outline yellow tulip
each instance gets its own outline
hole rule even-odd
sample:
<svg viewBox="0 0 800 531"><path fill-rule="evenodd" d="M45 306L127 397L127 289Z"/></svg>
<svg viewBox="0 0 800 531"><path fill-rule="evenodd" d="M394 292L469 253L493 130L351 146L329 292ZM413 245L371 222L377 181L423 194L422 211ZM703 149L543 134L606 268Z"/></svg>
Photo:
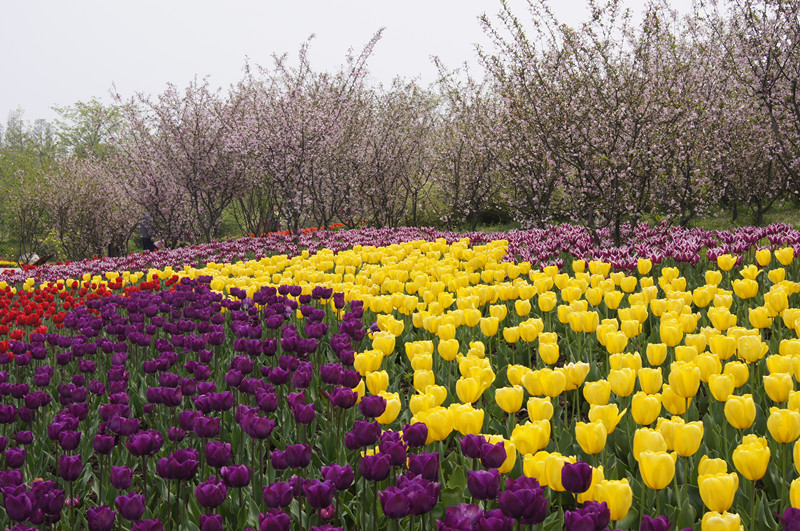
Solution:
<svg viewBox="0 0 800 531"><path fill-rule="evenodd" d="M681 415L686 412L687 408L688 408L687 399L676 393L670 386L665 384L662 388L662 406L673 415Z"/></svg>
<svg viewBox="0 0 800 531"><path fill-rule="evenodd" d="M722 280L722 275L720 271L714 270L708 269L710 270L706 270L704 278L707 284L711 285L716 286L720 284Z"/></svg>
<svg viewBox="0 0 800 531"><path fill-rule="evenodd" d="M595 486L595 499L599 502L606 502L610 512L610 516L611 520L618 521L623 519L628 513L632 504L632 490L626 478L621 480L604 480Z"/></svg>
<svg viewBox="0 0 800 531"><path fill-rule="evenodd" d="M755 257L757 262L759 266L764 267L768 266L771 261L771 250L764 248L766 249L757 249L755 252Z"/></svg>
<svg viewBox="0 0 800 531"><path fill-rule="evenodd" d="M606 444L608 432L602 420L597 420L589 423L581 422L577 422L575 428L575 437L582 450L587 454L592 455L599 453L603 450Z"/></svg>
<svg viewBox="0 0 800 531"><path fill-rule="evenodd" d="M512 433L511 440L522 455L530 454L534 454L543 448L546 447L550 440L551 430L551 426L549 420L541 420L514 426Z"/></svg>
<svg viewBox="0 0 800 531"><path fill-rule="evenodd" d="M604 471L602 466L592 468L592 476L590 488L585 492L577 495L577 502L581 504L586 502L595 500L595 495L594 488L600 483L605 480Z"/></svg>
<svg viewBox="0 0 800 531"><path fill-rule="evenodd" d="M474 408L468 404L452 404L448 408L451 416L452 428L463 435L476 435L482 432L485 414L483 409Z"/></svg>
<svg viewBox="0 0 800 531"><path fill-rule="evenodd" d="M739 280L735 280L732 282L734 293L741 299L749 299L755 297L758 292L758 282L750 279L743 279Z"/></svg>
<svg viewBox="0 0 800 531"><path fill-rule="evenodd" d="M458 353L460 345L458 340L453 338L454 339L440 340L437 349L439 354L443 360L447 361L451 361L455 359Z"/></svg>
<svg viewBox="0 0 800 531"><path fill-rule="evenodd" d="M605 338L606 342L606 348L608 353L611 354L619 353L623 352L628 342L628 337L624 333L620 331L621 332L611 332L607 333Z"/></svg>
<svg viewBox="0 0 800 531"><path fill-rule="evenodd" d="M717 257L717 264L720 269L724 271L730 271L735 265L737 261L737 257L733 256L729 254L724 254Z"/></svg>
<svg viewBox="0 0 800 531"><path fill-rule="evenodd" d="M740 430L749 428L753 424L756 414L756 410L755 403L751 394L747 394L739 396L733 394L725 401L724 413L729 423L735 428Z"/></svg>
<svg viewBox="0 0 800 531"><path fill-rule="evenodd" d="M402 405L398 393L386 393L384 392L380 394L386 401L386 407L383 414L382 414L374 419L379 423L385 425L393 423L399 415Z"/></svg>
<svg viewBox="0 0 800 531"><path fill-rule="evenodd" d="M620 370L611 370L608 375L608 380L611 386L611 389L617 396L622 397L628 396L633 393L636 380L636 373L628 367Z"/></svg>
<svg viewBox="0 0 800 531"><path fill-rule="evenodd" d="M733 472L729 474L725 473L719 474L706 474L698 476L698 481L699 491L703 502L710 511L722 513L730 509L739 485L739 479L737 473Z"/></svg>
<svg viewBox="0 0 800 531"><path fill-rule="evenodd" d="M768 346L759 336L751 335L743 335L737 339L737 351L740 358L749 363L752 363L758 361L764 357L768 350Z"/></svg>
<svg viewBox="0 0 800 531"><path fill-rule="evenodd" d="M428 436L426 444L437 441L443 441L453 431L453 425L450 410L439 406L420 412L411 419L411 424L418 422L424 422L428 428Z"/></svg>
<svg viewBox="0 0 800 531"><path fill-rule="evenodd" d="M640 258L637 262L637 270L640 275L647 275L652 268L652 260L644 258Z"/></svg>
<svg viewBox="0 0 800 531"><path fill-rule="evenodd" d="M646 354L648 361L650 365L655 367L659 366L663 363L666 358L667 350L667 345L663 343L648 343L646 350Z"/></svg>
<svg viewBox="0 0 800 531"><path fill-rule="evenodd" d="M533 370L523 375L522 379L522 383L528 393L533 396L539 396L544 394L541 383L539 371L533 371Z"/></svg>
<svg viewBox="0 0 800 531"><path fill-rule="evenodd" d="M631 409L634 420L637 424L645 426L652 424L660 414L662 407L660 394L649 395L639 391L632 397Z"/></svg>
<svg viewBox="0 0 800 531"><path fill-rule="evenodd" d="M659 417L657 422L656 429L664 438L667 445L667 449L671 451L674 450L675 428L678 425L686 423L681 417L674 416L669 419Z"/></svg>
<svg viewBox="0 0 800 531"><path fill-rule="evenodd" d="M700 371L700 380L707 383L712 376L721 374L722 370L722 365L718 357L710 353L705 353L695 358L694 363Z"/></svg>
<svg viewBox="0 0 800 531"><path fill-rule="evenodd" d="M481 318L481 312L476 309L470 308L463 311L464 324L471 328L475 326L480 322Z"/></svg>
<svg viewBox="0 0 800 531"><path fill-rule="evenodd" d="M647 487L656 490L662 489L669 485L675 474L675 461L672 455L666 452L643 451L639 456L639 467L643 481Z"/></svg>
<svg viewBox="0 0 800 531"><path fill-rule="evenodd" d="M713 511L704 513L701 523L701 531L739 531L742 529L740 516L738 514L725 512L721 514Z"/></svg>
<svg viewBox="0 0 800 531"><path fill-rule="evenodd" d="M480 323L481 332L487 337L492 337L497 334L499 323L499 319L494 316L487 317L481 318Z"/></svg>
<svg viewBox="0 0 800 531"><path fill-rule="evenodd" d="M800 437L800 412L772 407L767 422L767 427L774 440L780 443L788 443L793 442Z"/></svg>
<svg viewBox="0 0 800 531"><path fill-rule="evenodd" d="M551 311L555 306L557 301L555 293L551 291L547 291L547 292L540 294L537 300L538 307L541 311L546 313Z"/></svg>
<svg viewBox="0 0 800 531"><path fill-rule="evenodd" d="M530 314L531 308L531 304L529 300L517 299L514 304L516 313L521 317L524 317Z"/></svg>
<svg viewBox="0 0 800 531"><path fill-rule="evenodd" d="M538 350L539 355L543 362L549 365L557 363L560 356L560 351L558 343L540 343Z"/></svg>
<svg viewBox="0 0 800 531"><path fill-rule="evenodd" d="M737 324L738 317L730 312L728 308L722 307L712 307L707 312L707 316L715 328L721 331L725 331Z"/></svg>
<svg viewBox="0 0 800 531"><path fill-rule="evenodd" d="M591 368L589 364L585 362L571 362L564 366L569 382L576 388L584 384L586 378Z"/></svg>
<svg viewBox="0 0 800 531"><path fill-rule="evenodd" d="M553 417L554 409L552 402L549 398L534 397L530 397L526 403L526 407L528 418L532 421L545 420L549 420Z"/></svg>
<svg viewBox="0 0 800 531"><path fill-rule="evenodd" d="M674 449L677 454L683 457L688 457L694 455L702 442L704 433L704 424L700 421L695 421L682 424L676 424L674 434Z"/></svg>
<svg viewBox="0 0 800 531"><path fill-rule="evenodd" d="M668 380L671 390L678 395L684 398L690 398L695 396L698 390L700 382L700 371L698 367L690 363L678 362L672 362Z"/></svg>
<svg viewBox="0 0 800 531"><path fill-rule="evenodd" d="M765 305L768 305L772 311L772 315L777 315L784 311L788 306L788 295L785 289L780 286L774 286L770 291L764 294ZM766 327L758 327L762 329Z"/></svg>
<svg viewBox="0 0 800 531"><path fill-rule="evenodd" d="M708 386L713 396L717 401L724 402L732 395L735 388L735 381L733 376L729 374L712 374L708 380Z"/></svg>
<svg viewBox="0 0 800 531"><path fill-rule="evenodd" d="M786 273L783 267L773 269L768 272L768 277L770 281L774 284L778 284L784 281Z"/></svg>
<svg viewBox="0 0 800 531"><path fill-rule="evenodd" d="M541 384L543 393L547 396L552 398L561 394L565 390L567 383L566 375L560 371L554 371L548 368L539 370L539 380Z"/></svg>
<svg viewBox="0 0 800 531"><path fill-rule="evenodd" d="M793 380L791 374L783 373L773 373L775 374L764 375L763 378L764 389L771 400L779 403L788 401L789 394L793 389Z"/></svg>
<svg viewBox="0 0 800 531"><path fill-rule="evenodd" d="M723 374L730 374L734 377L735 383L735 387L738 388L745 384L749 379L749 369L747 365L741 362L735 361L726 364L723 369Z"/></svg>
<svg viewBox="0 0 800 531"><path fill-rule="evenodd" d="M800 477L792 481L790 485L790 503L792 507L796 508L800 508Z"/></svg>
<svg viewBox="0 0 800 531"><path fill-rule="evenodd" d="M524 454L523 467L523 474L527 477L535 478L542 486L547 486L545 471L545 462L550 453L544 451L540 451L533 454Z"/></svg>
<svg viewBox="0 0 800 531"><path fill-rule="evenodd" d="M661 368L644 368L639 370L638 376L640 387L645 394L655 394L659 392L663 384L663 378Z"/></svg>
<svg viewBox="0 0 800 531"><path fill-rule="evenodd" d="M675 353L676 361L685 362L693 362L698 355L698 351L695 346L682 345L678 345L674 347L675 349Z"/></svg>
<svg viewBox="0 0 800 531"><path fill-rule="evenodd" d="M392 353L394 349L396 340L395 336L390 332L378 332L373 335L372 345L374 349L381 352L384 355L388 355Z"/></svg>
<svg viewBox="0 0 800 531"><path fill-rule="evenodd" d="M382 393L388 388L389 378L387 371L374 371L366 375L366 385L370 393L370 394L377 395Z"/></svg>
<svg viewBox="0 0 800 531"><path fill-rule="evenodd" d="M588 382L583 385L583 396L590 405L606 405L610 397L611 387L610 383L604 379L603 379L592 382Z"/></svg>
<svg viewBox="0 0 800 531"><path fill-rule="evenodd" d="M603 300L607 308L612 309L617 309L624 295L621 291L614 290L604 294Z"/></svg>
<svg viewBox="0 0 800 531"><path fill-rule="evenodd" d="M605 405L591 405L589 412L589 420L593 422L599 419L605 426L608 434L613 433L618 423L627 411L627 408L620 413L617 404L609 404Z"/></svg>
<svg viewBox="0 0 800 531"><path fill-rule="evenodd" d="M718 356L720 360L726 360L735 354L737 343L735 338L729 336L719 335L714 335L709 340L709 346L712 353Z"/></svg>
<svg viewBox="0 0 800 531"><path fill-rule="evenodd" d="M484 389L480 382L472 378L467 378L461 377L456 382L456 393L460 401L466 404L477 402L484 390Z"/></svg>
<svg viewBox="0 0 800 531"><path fill-rule="evenodd" d="M417 354L411 361L411 366L414 371L425 370L432 370L433 365L432 360L432 356L428 354Z"/></svg>
<svg viewBox="0 0 800 531"><path fill-rule="evenodd" d="M780 249L775 250L774 253L776 258L783 266L787 266L791 264L793 260L794 256L794 249L791 247L785 247Z"/></svg>
<svg viewBox="0 0 800 531"><path fill-rule="evenodd" d="M520 340L520 332L518 326L512 327L505 327L503 330L503 336L506 342L513 344Z"/></svg>
<svg viewBox="0 0 800 531"><path fill-rule="evenodd" d="M524 322L523 322L518 325L519 328L520 338L524 341L528 343L532 342L538 338L540 330L535 324L529 320Z"/></svg>
<svg viewBox="0 0 800 531"><path fill-rule="evenodd" d="M769 463L770 455L770 450L764 437L760 438L751 434L744 437L743 442L734 449L732 456L735 465L740 474L752 481L760 480L766 472Z"/></svg>
<svg viewBox="0 0 800 531"><path fill-rule="evenodd" d="M727 463L724 459L718 458L710 458L706 455L702 456L698 466L698 476L707 475L727 474Z"/></svg>
<svg viewBox="0 0 800 531"><path fill-rule="evenodd" d="M632 455L638 463L641 453L645 451L660 452L665 452L667 449L666 441L661 433L655 430L648 428L642 428L636 430L634 434Z"/></svg>
<svg viewBox="0 0 800 531"><path fill-rule="evenodd" d="M661 321L659 331L660 329L660 337L662 342L668 346L674 347L680 343L683 338L683 330L680 324L677 320L672 319L672 320Z"/></svg>
<svg viewBox="0 0 800 531"><path fill-rule="evenodd" d="M495 394L495 401L500 408L507 413L511 414L515 413L521 409L524 394L522 386L514 386L510 387L505 387L496 389Z"/></svg>
<svg viewBox="0 0 800 531"><path fill-rule="evenodd" d="M763 328L768 328L772 326L773 319L769 315L767 308L763 306L749 309L749 321L752 327L760 329Z"/></svg>

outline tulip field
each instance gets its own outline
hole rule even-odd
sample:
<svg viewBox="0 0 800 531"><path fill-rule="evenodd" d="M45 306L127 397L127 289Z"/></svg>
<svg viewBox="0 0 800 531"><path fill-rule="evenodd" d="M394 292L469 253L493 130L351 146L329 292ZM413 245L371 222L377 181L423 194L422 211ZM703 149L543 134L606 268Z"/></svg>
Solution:
<svg viewBox="0 0 800 531"><path fill-rule="evenodd" d="M718 530L800 528L800 355L800 232L783 225L720 232L641 225L624 248L592 240L582 228L563 225L537 231L462 234L422 229L366 229L308 232L299 237L276 235L127 257L24 269L0 280L0 526L7 529L174 530L515 530L675 529Z"/></svg>

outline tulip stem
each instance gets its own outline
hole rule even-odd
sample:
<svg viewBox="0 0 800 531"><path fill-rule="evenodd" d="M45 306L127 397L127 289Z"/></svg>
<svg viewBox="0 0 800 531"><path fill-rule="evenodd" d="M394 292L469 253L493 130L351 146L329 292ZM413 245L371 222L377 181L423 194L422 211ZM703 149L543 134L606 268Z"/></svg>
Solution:
<svg viewBox="0 0 800 531"><path fill-rule="evenodd" d="M373 531L377 531L378 509L378 482L375 482L374 486L373 503Z"/></svg>

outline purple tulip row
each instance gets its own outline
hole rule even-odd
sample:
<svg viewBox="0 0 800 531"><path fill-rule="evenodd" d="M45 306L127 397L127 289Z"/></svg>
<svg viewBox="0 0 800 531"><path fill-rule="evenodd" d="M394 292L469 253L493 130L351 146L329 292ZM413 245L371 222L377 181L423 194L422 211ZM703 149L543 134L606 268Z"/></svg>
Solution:
<svg viewBox="0 0 800 531"><path fill-rule="evenodd" d="M81 278L84 274L101 275L108 271L144 271L150 268L162 269L209 262L228 263L245 260L250 256L261 257L276 254L295 256L305 249L313 254L322 249L340 252L359 244L381 246L417 240L432 241L441 237L452 243L467 236L476 245L499 239L509 240L507 259L530 262L537 265L558 264L563 252L579 259L596 259L610 262L617 269L634 269L638 258L648 258L658 263L667 258L686 263L697 263L705 247L711 260L724 253L740 254L754 248L760 240L767 239L773 247L793 246L800 255L800 232L785 224L774 224L764 227L743 227L729 231L681 228L665 224L651 225L623 226L626 244L617 248L613 243L610 230L602 229L597 232L597 241L588 229L577 225L561 224L538 229L493 233L474 232L462 233L425 228L363 228L340 231L319 231L299 234L295 237L277 233L261 237L222 241L164 251L131 254L124 257L87 260L61 265L49 265L4 276L10 283L20 283L30 276L42 282L70 278Z"/></svg>

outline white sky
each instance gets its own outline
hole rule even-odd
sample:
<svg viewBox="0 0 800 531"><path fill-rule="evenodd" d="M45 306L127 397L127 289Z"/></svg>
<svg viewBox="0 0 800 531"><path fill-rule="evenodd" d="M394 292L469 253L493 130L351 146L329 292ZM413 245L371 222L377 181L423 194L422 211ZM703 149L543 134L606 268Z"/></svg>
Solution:
<svg viewBox="0 0 800 531"><path fill-rule="evenodd" d="M226 2L206 0L47 0L19 0L6 2L0 12L0 53L3 78L0 82L0 123L5 123L9 111L22 106L25 120L57 118L52 105L68 105L95 97L109 102L109 90L113 82L124 97L139 91L149 94L161 93L169 82L183 87L195 76L208 76L212 85L226 87L240 79L246 56L254 63L270 66L272 53L295 55L299 47L312 33L316 35L309 51L314 68L334 71L343 61L349 47L359 51L379 27L387 28L368 65L374 80L388 85L394 76L417 77L424 85L434 80L437 72L429 57L436 55L451 69L467 61L477 69L475 43L488 43L476 19L481 13L496 14L500 8L499 0L230 0ZM575 26L586 17L585 0L551 0L551 7L561 21ZM520 20L528 21L523 0L509 0ZM690 11L691 0L671 0L670 4L684 14ZM623 0L624 5L639 13L646 2L642 0Z"/></svg>

